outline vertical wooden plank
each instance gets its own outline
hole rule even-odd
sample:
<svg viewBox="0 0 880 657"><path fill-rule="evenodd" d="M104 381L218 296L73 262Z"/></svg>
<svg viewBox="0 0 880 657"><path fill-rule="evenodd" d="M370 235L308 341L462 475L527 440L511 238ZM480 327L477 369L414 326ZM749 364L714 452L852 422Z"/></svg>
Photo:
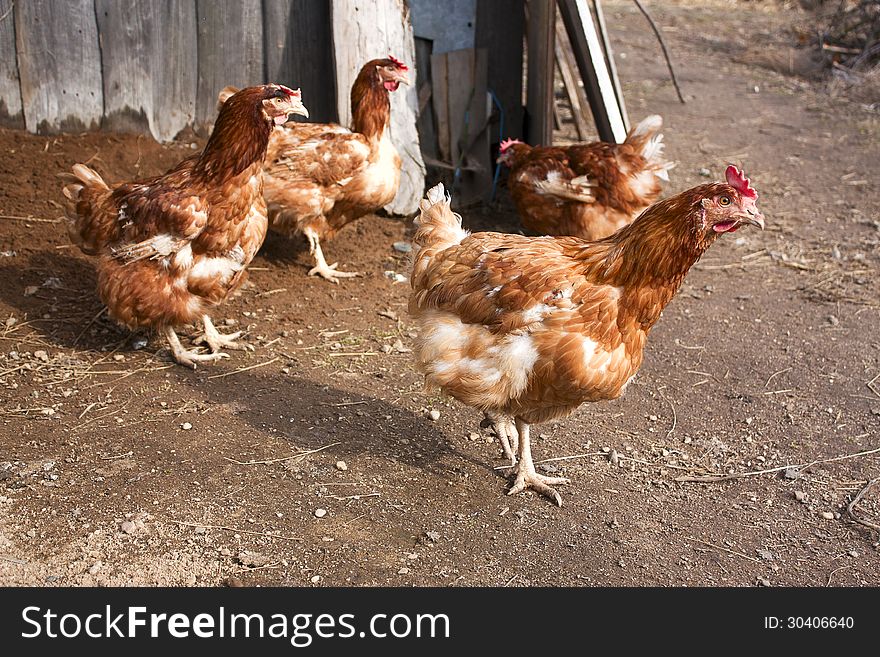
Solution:
<svg viewBox="0 0 880 657"><path fill-rule="evenodd" d="M529 0L528 7L527 46L528 50L527 99L528 125L527 141L532 144L552 145L553 113L554 52L555 30L555 2L551 0Z"/></svg>
<svg viewBox="0 0 880 657"><path fill-rule="evenodd" d="M171 140L194 120L197 76L197 60L195 4L190 0L156 0L146 3L135 0L94 0L102 55L105 129L128 131L148 131L159 141Z"/></svg>
<svg viewBox="0 0 880 657"><path fill-rule="evenodd" d="M197 0L198 40L198 78L196 108L196 127L200 130L206 130L213 121L216 114L217 96L220 90L227 85L244 87L262 83L265 76L263 50L263 28L262 5L260 0Z"/></svg>
<svg viewBox="0 0 880 657"><path fill-rule="evenodd" d="M13 13L14 7L13 0L0 0L0 126L15 128L24 128L18 67L16 60L14 21Z"/></svg>
<svg viewBox="0 0 880 657"><path fill-rule="evenodd" d="M602 7L601 0L593 0L599 32L609 70L610 76L622 117L625 131L629 133L630 125L623 94L610 41Z"/></svg>
<svg viewBox="0 0 880 657"><path fill-rule="evenodd" d="M417 126L420 139L422 153L426 158L437 159L438 153L437 134L435 114L433 110L433 73L431 62L433 43L430 39L415 37L416 59L416 67L419 72L418 97L419 101Z"/></svg>
<svg viewBox="0 0 880 657"><path fill-rule="evenodd" d="M310 114L309 122L331 122L337 120L335 80L329 72L333 70L333 56L330 20L330 4L325 0L263 0L263 20L265 51L266 81L276 82L302 89L303 97Z"/></svg>
<svg viewBox="0 0 880 657"><path fill-rule="evenodd" d="M623 115L615 93L599 38L596 32L591 11L585 0L559 0L560 13L568 33L574 55L589 101L600 140L617 143L623 142L627 138Z"/></svg>
<svg viewBox="0 0 880 657"><path fill-rule="evenodd" d="M488 50L488 86L496 95L504 111L504 126L502 135L500 121L492 127L491 141L498 142L506 137L522 139L524 111L523 102L523 40L525 25L524 0L477 0L475 47Z"/></svg>
<svg viewBox="0 0 880 657"><path fill-rule="evenodd" d="M357 74L366 61L392 54L409 65L412 85L390 94L392 107L391 132L392 140L402 159L401 182L396 199L384 209L393 214L408 214L416 211L424 190L425 167L420 150L416 119L418 113L417 80L414 39L408 9L404 0L332 0L331 16L336 78L338 116L343 125L350 125L350 88Z"/></svg>
<svg viewBox="0 0 880 657"><path fill-rule="evenodd" d="M448 109L450 140L450 162L454 167L459 165L462 152L467 146L463 141L463 134L465 130L464 119L474 92L475 54L474 49L463 49L446 53L449 74L448 95Z"/></svg>
<svg viewBox="0 0 880 657"><path fill-rule="evenodd" d="M437 132L440 157L443 161L450 162L452 158L451 151L448 94L449 83L448 76L447 53L442 53L431 57L433 110L437 119Z"/></svg>
<svg viewBox="0 0 880 657"><path fill-rule="evenodd" d="M488 54L487 49L481 48L474 51L472 86L473 90L468 107L467 126L462 142L462 147L465 151L464 161L468 168L460 173L460 196L463 203L478 199L489 200L491 196L492 169L490 158L488 120L489 115L487 101L488 69Z"/></svg>
<svg viewBox="0 0 880 657"><path fill-rule="evenodd" d="M31 132L47 132L98 127L103 113L103 97L101 75L101 61L93 0L68 0L62 10L52 0L30 0L26 2L17 2L14 13L17 56L21 85L21 97L26 126Z"/></svg>
<svg viewBox="0 0 880 657"><path fill-rule="evenodd" d="M580 79L576 63L573 57L570 44L564 27L557 21L556 31L555 55L565 90L571 106L580 141L586 140L591 131L586 117L589 110L588 100Z"/></svg>

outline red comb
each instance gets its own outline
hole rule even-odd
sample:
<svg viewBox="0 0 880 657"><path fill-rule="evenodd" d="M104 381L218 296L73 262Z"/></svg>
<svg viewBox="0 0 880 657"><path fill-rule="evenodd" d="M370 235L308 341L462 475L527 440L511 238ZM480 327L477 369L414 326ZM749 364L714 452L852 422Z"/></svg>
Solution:
<svg viewBox="0 0 880 657"><path fill-rule="evenodd" d="M294 90L287 87L283 85L278 85L280 89L286 92L289 96L296 97L301 97L301 90L299 89Z"/></svg>
<svg viewBox="0 0 880 657"><path fill-rule="evenodd" d="M391 60L395 64L397 68L404 71L409 70L407 66L401 61L389 54L388 59Z"/></svg>
<svg viewBox="0 0 880 657"><path fill-rule="evenodd" d="M517 139L506 139L501 142L499 150L500 150L500 153L503 153L514 144L519 144L524 143Z"/></svg>
<svg viewBox="0 0 880 657"><path fill-rule="evenodd" d="M742 196L748 197L753 199L757 199L758 195L756 190L750 186L750 181L737 167L730 165L726 170L726 177L728 184L735 188Z"/></svg>

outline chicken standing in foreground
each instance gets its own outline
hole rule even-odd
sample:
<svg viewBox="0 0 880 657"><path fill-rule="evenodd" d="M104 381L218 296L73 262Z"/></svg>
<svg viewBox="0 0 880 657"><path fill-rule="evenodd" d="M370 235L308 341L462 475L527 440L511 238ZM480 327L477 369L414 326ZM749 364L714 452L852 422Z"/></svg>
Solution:
<svg viewBox="0 0 880 657"><path fill-rule="evenodd" d="M515 140L507 140L502 143L498 161L511 167L509 187L524 227L535 234L578 237L589 240L604 238L630 222L659 197L661 191L660 180L669 181L668 170L674 165L662 158L664 144L659 133L662 123L660 115L650 115L631 130L623 144L597 142L560 147L532 147Z"/></svg>
<svg viewBox="0 0 880 657"><path fill-rule="evenodd" d="M273 125L283 124L291 114L308 115L297 90L273 84L243 89L230 98L221 110L205 149L160 177L109 187L98 173L83 164L75 164L64 188L71 240L86 254L98 256L98 291L112 318L130 328L149 327L163 332L177 362L195 368L197 363L229 356L220 350L253 348L235 340L240 334L220 335L206 311L244 283L247 267L264 240L267 228L266 206L262 194L262 166ZM184 349L173 327L202 319L205 333L194 342L208 344L211 354Z"/></svg>
<svg viewBox="0 0 880 657"><path fill-rule="evenodd" d="M574 237L529 237L488 232L469 234L452 212L442 184L432 188L421 203L421 215L417 222L409 311L420 327L414 355L427 380L462 402L496 417L499 436L516 475L510 494L532 488L563 504L554 486L568 480L537 474L530 449L529 424L566 417L582 403L618 398L640 367L647 335L693 265L720 234L737 230L742 224L764 227L764 219L756 204L757 194L737 168L730 166L726 173L727 183L706 183L653 205L630 224L604 240L589 242ZM515 432L510 429L507 418L513 418ZM510 441L518 453L514 460Z"/></svg>
<svg viewBox="0 0 880 657"><path fill-rule="evenodd" d="M308 273L338 284L340 278L359 276L356 272L337 271L338 262L328 266L321 247L321 241L329 239L347 224L390 203L397 193L400 181L401 159L391 140L390 129L391 107L389 93L397 90L400 84L410 84L406 74L408 67L390 55L387 59L371 60L363 66L351 88L352 130L333 124L294 124L274 131L271 137L264 172L264 193L272 227L290 236L301 233L307 237L316 264Z"/></svg>

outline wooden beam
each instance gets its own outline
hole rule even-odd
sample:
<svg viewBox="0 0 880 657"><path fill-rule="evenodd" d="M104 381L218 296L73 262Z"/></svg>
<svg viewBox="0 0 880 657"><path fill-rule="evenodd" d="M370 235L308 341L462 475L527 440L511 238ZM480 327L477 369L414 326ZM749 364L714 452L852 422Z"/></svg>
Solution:
<svg viewBox="0 0 880 657"><path fill-rule="evenodd" d="M12 0L0 0L0 126L12 128L24 128L24 116L22 110L19 74L16 56L13 12L15 8Z"/></svg>
<svg viewBox="0 0 880 657"><path fill-rule="evenodd" d="M15 3L14 11L4 19L14 18L17 58L20 77L22 105L27 129L32 132L75 131L98 128L103 114L103 102L101 60L94 0L70 0L61 8L49 0L33 0Z"/></svg>
<svg viewBox="0 0 880 657"><path fill-rule="evenodd" d="M557 23L556 28L556 34L555 55L564 87L570 103L578 134L579 140L585 141L592 132L586 115L589 110L589 102L580 80L576 63L574 59L565 29L561 24Z"/></svg>
<svg viewBox="0 0 880 657"><path fill-rule="evenodd" d="M560 11L585 88L600 139L604 141L620 143L626 139L626 129L621 109L618 103L602 47L595 27L591 10L586 0L558 0Z"/></svg>
<svg viewBox="0 0 880 657"><path fill-rule="evenodd" d="M301 88L303 101L309 111L309 122L327 123L337 121L336 93L333 76L327 73L333 69L332 37L330 23L330 5L324 0L263 0L263 24L266 74L266 82L275 82L296 88ZM343 94L348 94L350 90L343 90Z"/></svg>
<svg viewBox="0 0 880 657"><path fill-rule="evenodd" d="M530 144L552 145L554 62L555 23L556 4L551 0L528 0L527 49L527 101L526 106L528 115L527 140Z"/></svg>

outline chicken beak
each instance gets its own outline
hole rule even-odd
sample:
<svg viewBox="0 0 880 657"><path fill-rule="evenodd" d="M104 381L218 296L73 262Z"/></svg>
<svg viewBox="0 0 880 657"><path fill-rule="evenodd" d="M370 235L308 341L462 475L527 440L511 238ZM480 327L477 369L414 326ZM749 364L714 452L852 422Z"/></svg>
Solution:
<svg viewBox="0 0 880 657"><path fill-rule="evenodd" d="M394 79L398 82L406 85L411 87L411 82L407 76L403 73L398 71L394 75Z"/></svg>
<svg viewBox="0 0 880 657"><path fill-rule="evenodd" d="M752 225L764 230L765 224L764 216L760 211L749 208L747 212L739 215L742 219L742 223Z"/></svg>
<svg viewBox="0 0 880 657"><path fill-rule="evenodd" d="M306 118L310 117L307 109L299 98L295 97L291 99L289 108L288 109L288 116L294 114L302 116Z"/></svg>

